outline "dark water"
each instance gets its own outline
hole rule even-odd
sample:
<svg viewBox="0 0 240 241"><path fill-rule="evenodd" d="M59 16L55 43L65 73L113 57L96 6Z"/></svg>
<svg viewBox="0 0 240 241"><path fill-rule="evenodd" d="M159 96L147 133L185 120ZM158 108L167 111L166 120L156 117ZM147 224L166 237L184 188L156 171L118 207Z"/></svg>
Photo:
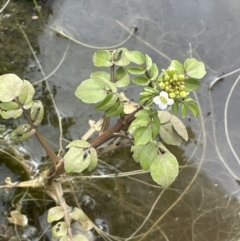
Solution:
<svg viewBox="0 0 240 241"><path fill-rule="evenodd" d="M99 1L61 0L57 1L38 1L43 17L36 20L31 19L37 14L32 1L11 1L0 15L1 22L0 27L0 70L1 74L13 72L36 83L37 98L41 99L46 107L46 113L41 129L56 151L67 143L65 139L70 140L80 138L88 129L88 118L96 120L101 117L92 107L87 106L74 97L74 91L81 81L88 78L90 74L95 68L92 63L92 56L96 48L110 48L119 44L132 50L138 50L151 56L161 69L167 67L171 59L182 61L189 57L195 57L206 63L207 75L202 81L202 86L195 96L201 108L201 116L196 119L190 116L185 121L191 135L191 140L180 148L170 148L176 154L181 166L180 175L169 189L163 190L152 182L148 174L136 175L125 178L121 177L104 179L100 178L77 180L72 184L79 200L84 204L84 194L95 204L93 211L86 206L86 210L103 230L126 240L133 234L134 240L213 241L236 241L240 239L239 220L239 210L240 151L239 96L240 87L238 80L240 69L239 55L240 51L240 2L236 0L204 0L132 1L99 0ZM9 211L14 197L26 206L31 203L32 207L38 207L40 217L53 203L39 190L34 192L13 190L8 195L1 191L0 198L2 217L0 221L6 223L4 211ZM28 163L34 164L35 170L39 167L44 168L48 163L43 151L34 138L30 141L15 146L23 153ZM140 169L133 161L128 148L123 148L115 153L102 158L102 160L124 172ZM7 175L16 180L25 180L26 174L17 172L9 162L7 156L1 153L0 177L1 184ZM47 225L36 215L32 215L32 210L24 209L31 218L31 224L39 228ZM113 168L102 163L93 175L116 173ZM127 95L138 99L139 89L132 86L125 91ZM7 126L2 139L18 121L1 123L3 127ZM22 29L28 38L38 61L34 57L21 30ZM59 142L60 126L57 117L61 119L63 139ZM71 192L67 184L68 202L72 202ZM56 107L51 100L49 90L53 94ZM55 30L64 32L69 38L64 37ZM132 29L137 26L138 31L132 34ZM0 0L0 7L7 2ZM43 81L44 77L48 81L48 85ZM3 149L7 149L5 144L1 144Z"/></svg>

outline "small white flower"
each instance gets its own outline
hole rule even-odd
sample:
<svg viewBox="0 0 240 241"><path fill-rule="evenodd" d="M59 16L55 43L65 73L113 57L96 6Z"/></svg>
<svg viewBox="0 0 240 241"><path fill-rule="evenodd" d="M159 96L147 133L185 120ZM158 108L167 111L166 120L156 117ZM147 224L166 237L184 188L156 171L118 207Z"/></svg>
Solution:
<svg viewBox="0 0 240 241"><path fill-rule="evenodd" d="M168 93L164 91L161 91L159 95L160 96L157 96L153 98L153 102L162 110L163 110L167 109L168 105L172 105L174 102L174 100L168 97Z"/></svg>

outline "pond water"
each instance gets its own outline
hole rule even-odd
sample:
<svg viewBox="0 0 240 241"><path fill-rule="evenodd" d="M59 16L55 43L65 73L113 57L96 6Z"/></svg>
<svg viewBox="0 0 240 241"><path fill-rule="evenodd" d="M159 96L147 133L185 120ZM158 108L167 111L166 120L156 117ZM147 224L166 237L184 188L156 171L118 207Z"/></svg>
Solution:
<svg viewBox="0 0 240 241"><path fill-rule="evenodd" d="M172 58L181 61L189 57L198 58L206 64L207 75L202 81L201 89L194 94L201 109L201 116L196 119L190 115L185 121L191 137L189 141L179 148L169 147L177 157L181 166L178 178L168 189L164 190L153 183L149 174L131 176L126 178L91 178L72 183L76 195L88 213L105 232L115 236L107 240L122 240L207 241L235 241L240 240L239 202L240 198L239 186L240 182L240 121L239 101L240 49L240 4L239 0L181 0L153 1L115 0L80 0L37 1L41 8L42 18L35 19L38 14L32 1L0 0L0 8L6 6L0 13L0 74L15 73L35 84L37 98L41 99L45 107L45 116L40 130L56 151L67 144L66 140L78 139L87 131L89 118L97 120L102 116L94 111L94 106L87 106L77 99L73 93L81 81L88 78L90 74L95 68L92 63L92 55L96 49L123 46L131 50L138 50L151 56L160 68L166 68ZM10 143L5 137L19 121L0 121L1 126L0 161L0 184L8 175L15 181L27 179L27 174L14 167L8 155L2 152L8 149L9 144L14 145L32 168L31 175L35 175L39 169L43 169L49 164L43 150L35 139L19 144ZM6 217L11 209L14 201L22 201L24 211L30 218L30 224L43 232L49 229L45 221L46 210L55 204L40 190L13 190L7 195L0 189L0 223L7 225ZM114 167L123 172L141 169L131 158L129 148L123 148L101 158L103 162L92 175L116 173ZM130 86L124 93L137 101L140 89ZM70 204L73 199L68 185L65 190ZM95 241L105 239L95 234ZM53 95L56 105L51 100L49 90ZM50 240L46 235L39 240ZM60 129L63 133L60 139ZM57 119L61 119L61 126Z"/></svg>

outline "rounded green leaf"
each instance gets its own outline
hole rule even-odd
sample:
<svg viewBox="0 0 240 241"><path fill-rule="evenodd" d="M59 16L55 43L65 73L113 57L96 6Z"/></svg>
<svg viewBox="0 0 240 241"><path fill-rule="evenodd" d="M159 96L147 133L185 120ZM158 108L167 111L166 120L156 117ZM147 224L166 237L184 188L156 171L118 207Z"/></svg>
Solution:
<svg viewBox="0 0 240 241"><path fill-rule="evenodd" d="M86 103L97 103L101 101L107 96L107 92L105 89L105 84L101 81L97 79L86 79L88 80L84 80L77 88L75 92L76 97L77 97Z"/></svg>
<svg viewBox="0 0 240 241"><path fill-rule="evenodd" d="M136 162L139 162L140 161L140 157L142 150L143 152L143 147L146 145L135 145L137 146L132 146L131 148L131 152L133 152L133 155L132 156Z"/></svg>
<svg viewBox="0 0 240 241"><path fill-rule="evenodd" d="M195 103L191 102L192 103L188 103L188 106L194 116L194 117L198 117L199 113L199 109L197 105Z"/></svg>
<svg viewBox="0 0 240 241"><path fill-rule="evenodd" d="M142 152L140 154L139 158L141 167L145 170L149 169L149 168L151 164L154 159L158 154L157 149L158 151L158 149L155 143L149 142L151 143L149 143L143 147Z"/></svg>
<svg viewBox="0 0 240 241"><path fill-rule="evenodd" d="M44 108L42 102L38 100L35 100L32 105L30 112L30 116L32 121L33 121L35 126L36 126L40 125L44 116Z"/></svg>
<svg viewBox="0 0 240 241"><path fill-rule="evenodd" d="M185 126L180 119L173 115L172 115L170 119L170 121L172 124L174 129L180 137L181 136L186 142L188 139L188 134L187 130Z"/></svg>
<svg viewBox="0 0 240 241"><path fill-rule="evenodd" d="M77 220L84 222L88 221L89 219L85 213L84 214L83 210L76 207L69 213L69 215L72 219Z"/></svg>
<svg viewBox="0 0 240 241"><path fill-rule="evenodd" d="M23 83L23 82L17 75L13 74L5 74L0 76L0 101L4 102L8 102L16 98L19 94L21 90Z"/></svg>
<svg viewBox="0 0 240 241"><path fill-rule="evenodd" d="M160 125L160 120L158 116L159 115L154 114L152 117L151 126L152 131L152 135L153 139L155 139L159 133L160 127L161 123Z"/></svg>
<svg viewBox="0 0 240 241"><path fill-rule="evenodd" d="M126 51L125 54L128 59L132 62L136 64L140 65L144 63L145 59L144 55L141 52L137 51Z"/></svg>
<svg viewBox="0 0 240 241"><path fill-rule="evenodd" d="M154 181L160 185L165 188L169 187L176 178L179 172L179 166L176 157L172 154L168 152L167 152L162 155L157 155L151 164L150 169L150 173Z"/></svg>
<svg viewBox="0 0 240 241"><path fill-rule="evenodd" d="M198 80L192 79L185 79L184 81L185 85L185 89L183 89L187 92L189 92L195 90L200 87L200 84Z"/></svg>
<svg viewBox="0 0 240 241"><path fill-rule="evenodd" d="M6 111L2 110L0 113L0 115L1 115L3 119L8 119L12 118L15 119L21 116L23 112L23 110L21 109L17 109L19 110L12 110Z"/></svg>
<svg viewBox="0 0 240 241"><path fill-rule="evenodd" d="M158 68L156 64L154 63L151 68L150 71L150 76L151 80L155 80L157 78L158 74Z"/></svg>
<svg viewBox="0 0 240 241"><path fill-rule="evenodd" d="M201 62L194 58L188 58L190 59L186 59L184 63L184 67L187 73L187 75L193 78L199 79L203 78L206 73L205 68L205 67L204 63Z"/></svg>
<svg viewBox="0 0 240 241"><path fill-rule="evenodd" d="M115 105L114 105L108 109L107 109L105 113L106 117L114 117L119 115L123 112L124 108L124 103L120 101L117 101Z"/></svg>
<svg viewBox="0 0 240 241"><path fill-rule="evenodd" d="M172 110L173 114L177 115L178 113L178 103L175 101L172 106Z"/></svg>
<svg viewBox="0 0 240 241"><path fill-rule="evenodd" d="M97 167L98 159L97 152L95 148L91 147L90 150L90 164L88 168L89 171L91 171Z"/></svg>
<svg viewBox="0 0 240 241"><path fill-rule="evenodd" d="M29 81L25 80L23 80L23 85L19 94L18 99L21 104L22 104L24 109L29 109L32 105L32 99L35 93L35 90L33 86Z"/></svg>
<svg viewBox="0 0 240 241"><path fill-rule="evenodd" d="M187 114L188 107L184 102L181 106L181 114L182 118L186 118Z"/></svg>
<svg viewBox="0 0 240 241"><path fill-rule="evenodd" d="M67 235L67 230L69 226L67 223L68 222L58 222L57 224L52 227L52 235L54 238L59 237L66 235Z"/></svg>
<svg viewBox="0 0 240 241"><path fill-rule="evenodd" d="M150 70L152 66L153 63L151 58L146 54L145 54L146 68L146 70Z"/></svg>
<svg viewBox="0 0 240 241"><path fill-rule="evenodd" d="M161 137L164 142L170 145L178 145L178 146L182 143L182 139L181 138L176 132L174 129L172 124L170 123L168 124L161 125L160 130L160 135Z"/></svg>
<svg viewBox="0 0 240 241"><path fill-rule="evenodd" d="M134 144L137 145L143 145L148 143L152 138L152 131L151 126L142 126L138 128L134 131L133 135L134 137Z"/></svg>
<svg viewBox="0 0 240 241"><path fill-rule="evenodd" d="M130 66L126 68L128 69L127 70L130 74L135 75L141 75L145 73L147 71L143 68L138 66Z"/></svg>
<svg viewBox="0 0 240 241"><path fill-rule="evenodd" d="M149 124L150 120L149 116L144 116L140 118L136 118L131 124L131 126L147 126Z"/></svg>
<svg viewBox="0 0 240 241"><path fill-rule="evenodd" d="M54 207L50 209L49 209L48 213L47 220L48 223L52 223L53 221L57 221L64 217L64 211L62 207L61 206L58 206Z"/></svg>
<svg viewBox="0 0 240 241"><path fill-rule="evenodd" d="M172 60L170 66L174 67L176 70L178 75L179 74L183 74L184 73L184 69L182 64L178 61L177 60L173 60L173 62Z"/></svg>
<svg viewBox="0 0 240 241"><path fill-rule="evenodd" d="M105 111L114 105L116 104L114 103L116 103L118 99L118 95L117 94L109 93L105 98L100 104L96 106L96 110L101 111Z"/></svg>
<svg viewBox="0 0 240 241"><path fill-rule="evenodd" d="M115 79L116 80L115 85L118 87L125 87L129 85L130 83L130 77L126 70L124 68L120 67L116 70Z"/></svg>
<svg viewBox="0 0 240 241"><path fill-rule="evenodd" d="M71 147L69 151L65 154L64 159L64 168L67 173L79 173L88 168L88 167L90 163L90 156L88 153L86 156L86 151L85 153L84 149L76 147Z"/></svg>
<svg viewBox="0 0 240 241"><path fill-rule="evenodd" d="M170 120L171 116L171 114L167 111L158 111L158 116L160 120L161 125L162 124L166 123Z"/></svg>
<svg viewBox="0 0 240 241"><path fill-rule="evenodd" d="M134 84L142 85L146 85L150 83L150 79L146 78L148 77L141 76L140 77L136 77L132 78L132 82L136 83Z"/></svg>
<svg viewBox="0 0 240 241"><path fill-rule="evenodd" d="M91 146L92 145L88 142L84 140L75 140L71 142L65 147L68 148L74 147L85 148L90 148Z"/></svg>
<svg viewBox="0 0 240 241"><path fill-rule="evenodd" d="M35 134L36 130L37 129L32 129L30 125L28 124L20 124L10 135L10 139L18 141L22 141L26 140Z"/></svg>
<svg viewBox="0 0 240 241"><path fill-rule="evenodd" d="M113 65L112 61L112 57L111 53L107 50L99 50L95 52L93 56L93 62L95 66L100 67L109 67Z"/></svg>
<svg viewBox="0 0 240 241"><path fill-rule="evenodd" d="M116 57L120 57L117 60L114 60L114 64L118 66L126 66L130 64L130 62L128 58L126 57L125 52L128 50L125 48L121 48L115 51L116 52L118 56ZM120 53L120 56L119 55Z"/></svg>
<svg viewBox="0 0 240 241"><path fill-rule="evenodd" d="M18 104L16 102L12 101L8 102L6 102L0 103L0 109L4 110L5 111L14 110L18 110L20 108Z"/></svg>

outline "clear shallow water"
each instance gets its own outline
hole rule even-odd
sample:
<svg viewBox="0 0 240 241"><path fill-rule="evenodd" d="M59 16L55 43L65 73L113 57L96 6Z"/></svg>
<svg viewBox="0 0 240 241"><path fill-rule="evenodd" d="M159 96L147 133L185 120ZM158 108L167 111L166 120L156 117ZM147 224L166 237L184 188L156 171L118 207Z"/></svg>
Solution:
<svg viewBox="0 0 240 241"><path fill-rule="evenodd" d="M96 47L110 47L126 41L123 46L133 50L137 49L151 56L160 68L165 68L171 59L177 59L181 61L190 56L200 59L207 65L207 75L202 82L202 87L195 95L203 113L198 119L190 117L185 120L191 134L191 140L180 148L171 148L181 163L180 175L167 191L155 186L148 174L132 176L136 179L122 178L88 180L77 184L74 188L80 200L82 196L89 195L96 203L94 210L88 210L94 220L105 220L107 226L106 230L112 234L127 238L144 223L137 234L145 234L153 227L152 232L147 234L144 240L167 240L180 241L184 240L204 241L239 240L239 185L237 181L240 177L239 144L239 89L238 78L240 71L239 51L240 21L238 17L240 12L240 4L238 0L170 1L92 1L61 0L40 3L44 14L45 26L40 19L35 21L30 18L35 14L32 1L22 3L28 11L24 15L23 28L35 50L56 102L63 126L63 137L70 140L78 138L88 130L88 118L97 119L101 116L94 112L94 107L86 106L75 98L73 94L80 82L88 77L93 70L92 57ZM2 30L4 43L8 42L10 54L21 43L22 58L14 63L4 56L0 67L1 73L13 71L23 77L29 79L34 83L44 78L23 37L16 42L16 38L8 39L6 33ZM38 98L42 99L45 106L49 106L41 129L57 151L59 147L59 126L56 112L52 103L45 82L36 85ZM128 148L101 158L122 171L136 170L140 167L132 161ZM33 139L27 143L20 144L29 155L29 160L37 164L46 165L46 159L43 150L38 147L37 140ZM16 27L14 20L18 15L14 11L11 16L2 18L2 24L12 23L7 27L14 29L15 36L22 36L20 29ZM101 165L95 174L112 173L117 172L105 165ZM6 15L14 8L23 9L12 0L2 14ZM137 100L139 89L131 87L125 93ZM75 42L56 33L52 27L69 35ZM222 74L224 80L211 85ZM131 31L137 25L138 31L131 36ZM0 171L5 172L6 162ZM7 197L1 192L2 198ZM140 240L139 236L134 240ZM148 220L144 221L149 214Z"/></svg>

